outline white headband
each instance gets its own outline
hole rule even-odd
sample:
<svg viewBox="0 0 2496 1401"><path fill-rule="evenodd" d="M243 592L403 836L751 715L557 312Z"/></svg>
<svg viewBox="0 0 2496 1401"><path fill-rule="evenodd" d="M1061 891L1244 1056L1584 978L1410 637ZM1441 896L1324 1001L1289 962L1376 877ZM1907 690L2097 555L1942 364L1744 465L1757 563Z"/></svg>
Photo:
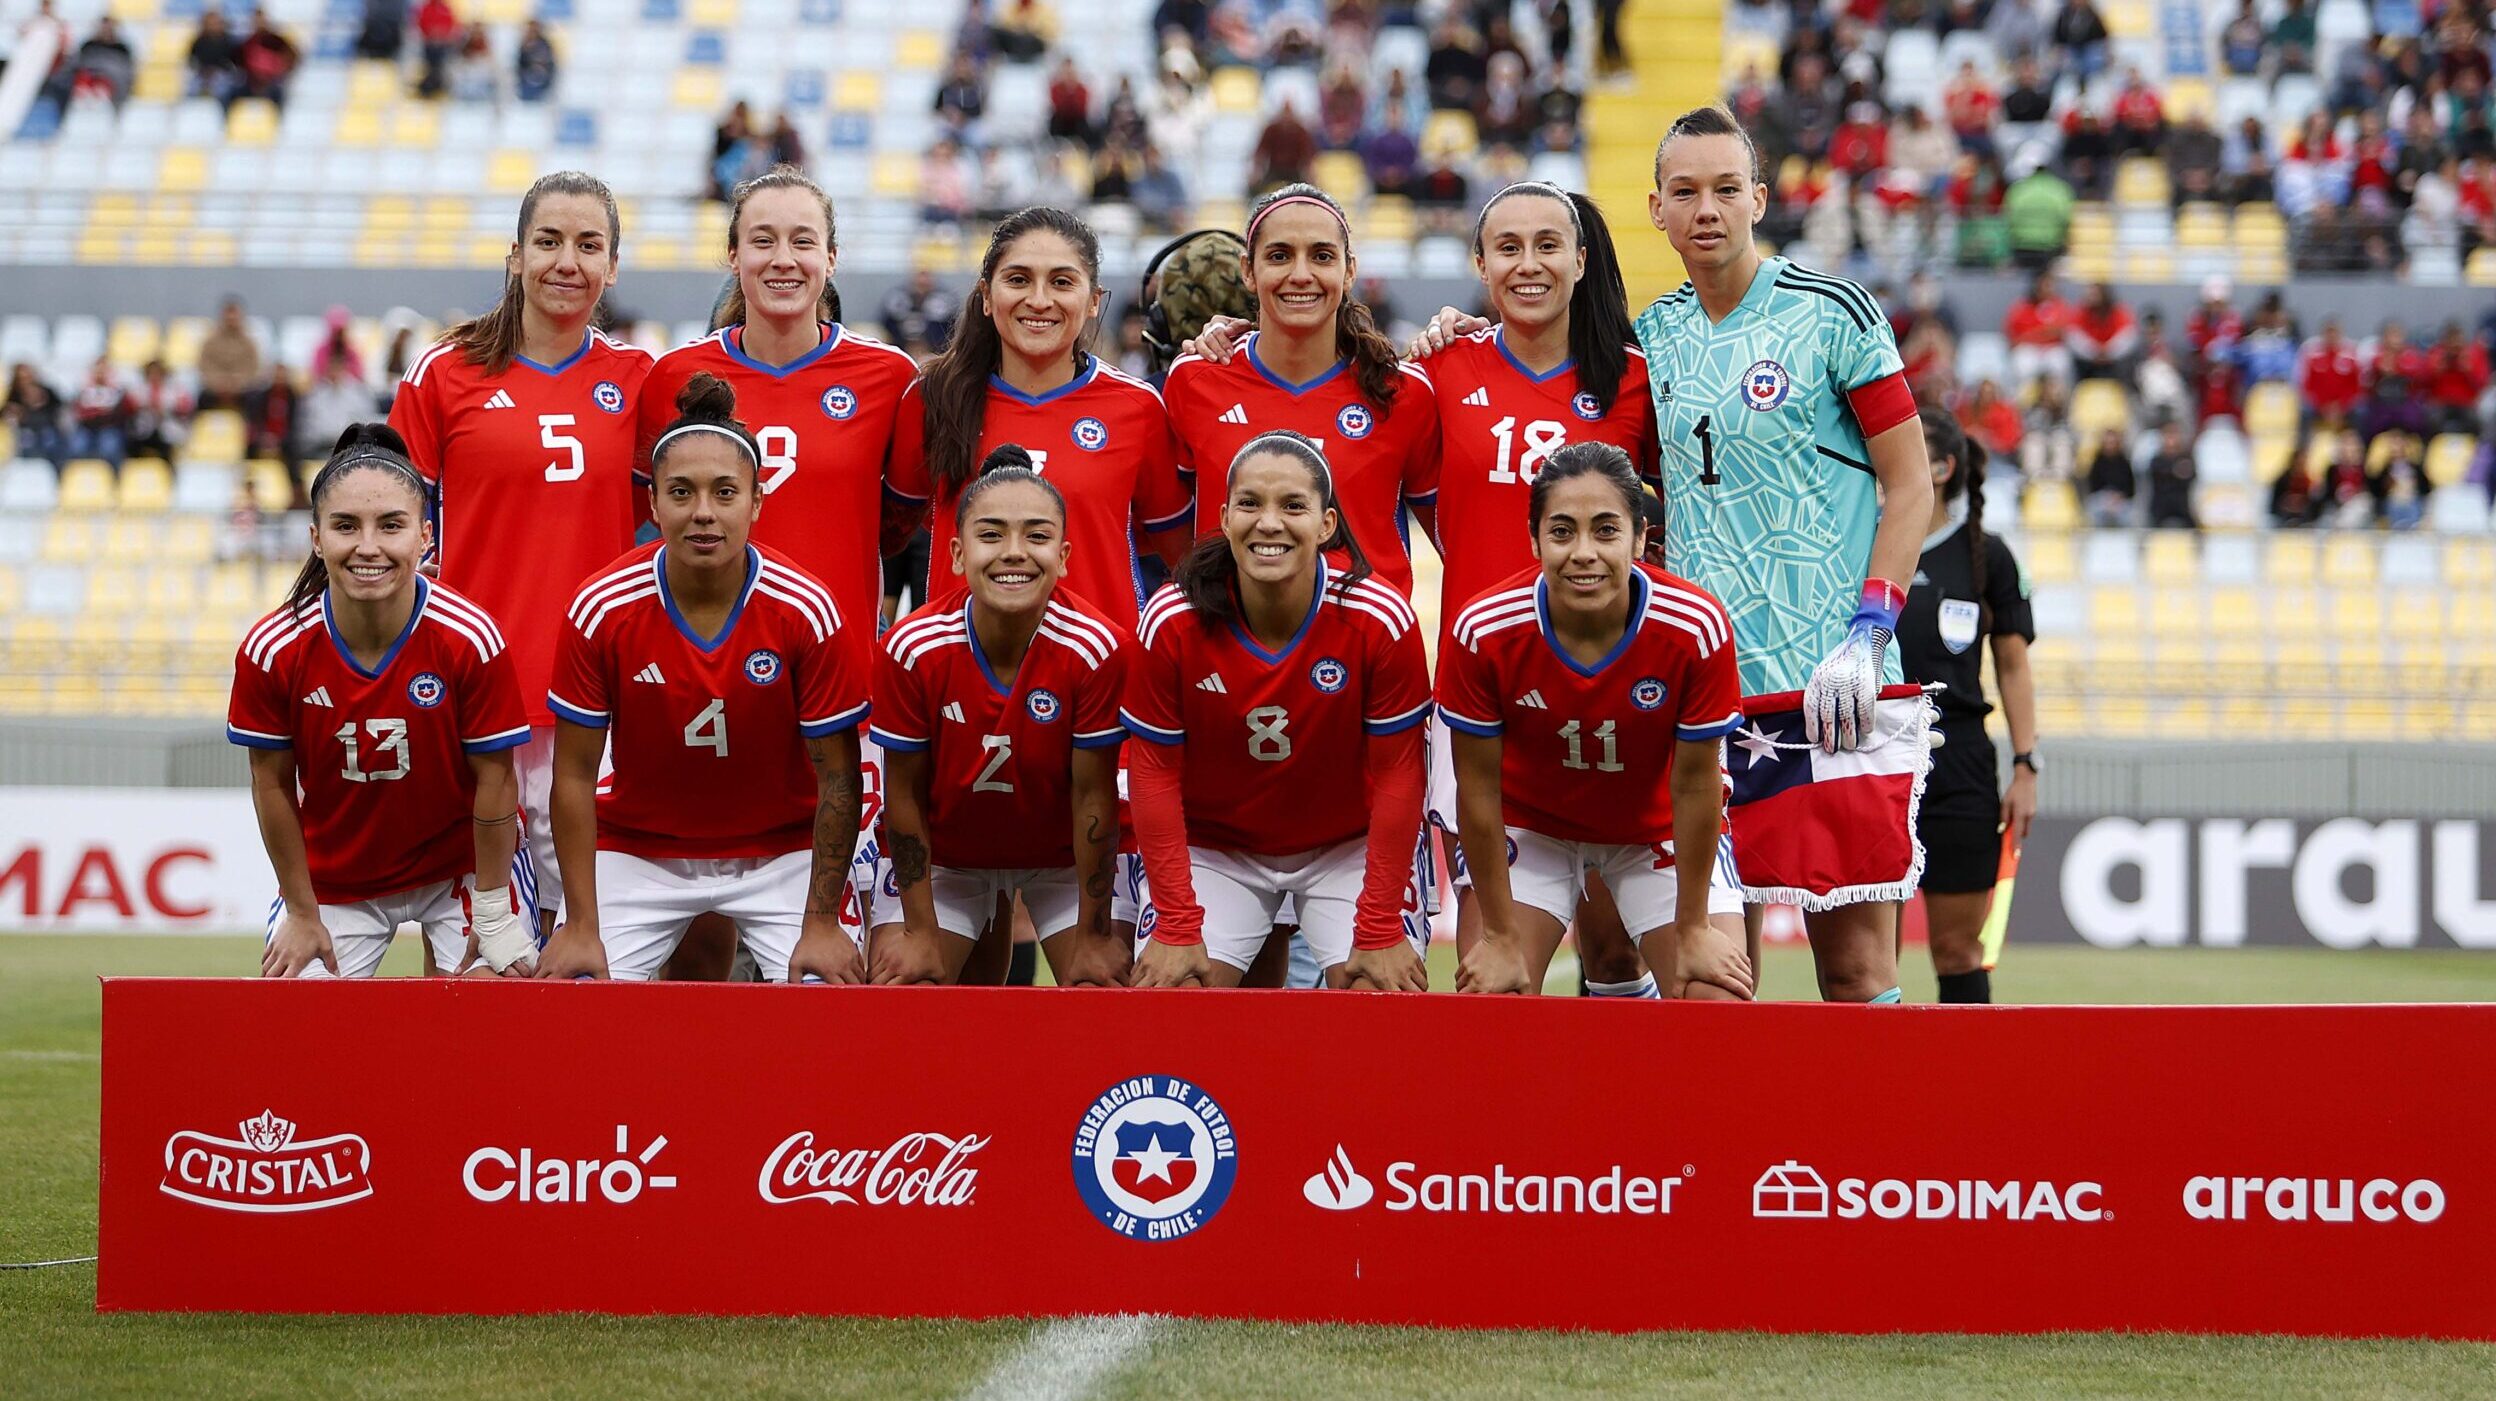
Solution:
<svg viewBox="0 0 2496 1401"><path fill-rule="evenodd" d="M749 459L759 473L760 466L758 453L753 443L743 434L723 425L705 422L683 424L666 432L652 445L651 460L654 465L661 460L670 441L684 435L701 432L710 432L729 437Z"/></svg>

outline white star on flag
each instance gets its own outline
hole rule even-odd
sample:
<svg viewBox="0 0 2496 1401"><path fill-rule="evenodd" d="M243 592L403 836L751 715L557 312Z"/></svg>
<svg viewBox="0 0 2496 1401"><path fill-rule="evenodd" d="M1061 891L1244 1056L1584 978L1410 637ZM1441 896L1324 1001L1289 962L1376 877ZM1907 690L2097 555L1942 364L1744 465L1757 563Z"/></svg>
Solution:
<svg viewBox="0 0 2496 1401"><path fill-rule="evenodd" d="M1774 744L1778 737L1774 732L1764 734L1751 730L1743 730L1735 742L1735 747L1744 750L1750 755L1745 764L1746 769L1754 767L1763 757L1773 763L1777 761L1779 752Z"/></svg>
<svg viewBox="0 0 2496 1401"><path fill-rule="evenodd" d="M1153 1147L1139 1150L1130 1155L1139 1165L1138 1181L1157 1179L1166 1182L1174 1181L1169 1166L1181 1156L1161 1147L1158 1138L1152 1140Z"/></svg>

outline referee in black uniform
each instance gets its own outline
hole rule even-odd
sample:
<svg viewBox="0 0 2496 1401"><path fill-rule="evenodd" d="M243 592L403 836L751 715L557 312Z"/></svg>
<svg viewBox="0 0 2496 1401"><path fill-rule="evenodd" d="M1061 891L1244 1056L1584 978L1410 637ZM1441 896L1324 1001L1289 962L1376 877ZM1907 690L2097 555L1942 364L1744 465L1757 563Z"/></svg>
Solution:
<svg viewBox="0 0 2496 1401"><path fill-rule="evenodd" d="M1935 516L1897 631L1907 680L1945 687L1938 695L1940 747L1919 808L1917 831L1927 855L1920 887L1926 902L1929 944L1942 1003L1990 1003L1990 980L1980 942L1999 872L2005 829L2024 840L2036 809L2035 705L2027 648L2035 637L2027 582L2006 542L1983 529L1985 451L1950 414L1927 409L1922 421L1935 491ZM1986 732L1985 719L1992 709L1982 687L1982 653L1989 642L2013 751L2009 789L2002 789L1996 748Z"/></svg>

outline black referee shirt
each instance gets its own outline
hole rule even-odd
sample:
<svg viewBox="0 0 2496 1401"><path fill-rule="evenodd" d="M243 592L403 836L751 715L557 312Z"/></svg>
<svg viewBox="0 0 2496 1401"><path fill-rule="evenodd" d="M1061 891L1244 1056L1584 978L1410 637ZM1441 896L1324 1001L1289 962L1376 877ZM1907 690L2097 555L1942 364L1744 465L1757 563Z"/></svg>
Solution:
<svg viewBox="0 0 2496 1401"><path fill-rule="evenodd" d="M1937 750L1922 809L1928 815L1991 818L1998 813L2000 788L1995 750L1984 730L1984 720L1992 708L1982 688L1982 665L1987 646L1964 523L1955 523L1928 540L1899 622L1898 639L1905 678L1920 684L1942 683L1945 689L1936 696L1944 744ZM1986 603L1990 605L1992 633L2017 635L2033 644L2034 628L2027 581L2008 545L1988 531L1981 541L1987 560Z"/></svg>

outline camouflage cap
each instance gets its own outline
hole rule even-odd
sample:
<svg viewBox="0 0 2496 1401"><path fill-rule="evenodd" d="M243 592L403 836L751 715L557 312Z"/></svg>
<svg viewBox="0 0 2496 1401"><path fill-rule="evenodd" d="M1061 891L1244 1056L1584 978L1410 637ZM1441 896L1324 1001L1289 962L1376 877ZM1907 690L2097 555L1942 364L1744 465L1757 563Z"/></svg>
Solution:
<svg viewBox="0 0 2496 1401"><path fill-rule="evenodd" d="M1226 229L1193 235L1157 268L1154 298L1169 345L1176 346L1194 337L1213 316L1222 315L1254 320L1257 302L1241 276L1246 244Z"/></svg>

